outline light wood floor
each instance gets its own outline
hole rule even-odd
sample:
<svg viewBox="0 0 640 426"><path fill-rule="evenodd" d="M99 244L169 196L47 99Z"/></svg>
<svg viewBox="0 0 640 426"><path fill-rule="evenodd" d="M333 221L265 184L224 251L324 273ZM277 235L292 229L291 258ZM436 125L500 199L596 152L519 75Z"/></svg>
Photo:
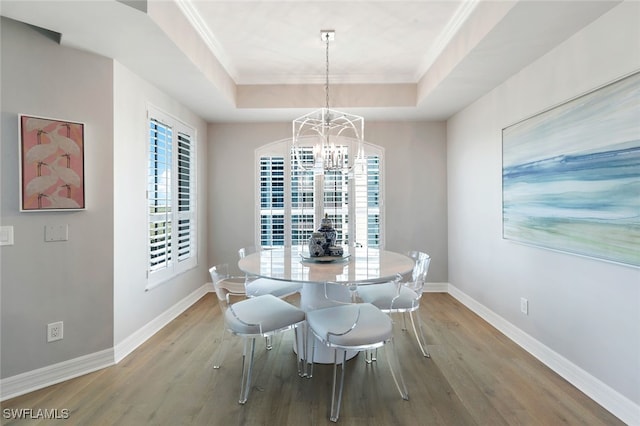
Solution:
<svg viewBox="0 0 640 426"><path fill-rule="evenodd" d="M1 408L69 409L69 420L45 421L19 421L2 419L3 424L132 425L329 425L328 416L332 366L317 365L312 379L298 378L292 346L293 335L290 331L274 339L274 349L267 353L262 342L258 343L253 385L247 404L242 406L237 403L240 377L240 339L232 337L226 360L220 370L213 370L212 363L222 319L214 296L211 292L122 361L118 365L3 402ZM362 354L347 363L345 390L339 425L537 425L613 425L623 423L535 359L447 294L427 293L423 298L420 313L425 323L431 359L422 357L410 332L398 331L396 340L410 397L409 401L402 400L392 383L383 352L379 352L379 361L372 366L365 363Z"/></svg>

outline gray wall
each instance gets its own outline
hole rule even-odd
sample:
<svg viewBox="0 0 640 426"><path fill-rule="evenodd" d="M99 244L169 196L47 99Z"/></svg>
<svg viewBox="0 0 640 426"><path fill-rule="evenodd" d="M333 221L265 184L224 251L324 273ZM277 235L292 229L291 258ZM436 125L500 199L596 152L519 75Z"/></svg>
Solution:
<svg viewBox="0 0 640 426"><path fill-rule="evenodd" d="M25 25L3 18L1 23L2 57L2 131L1 151L2 183L2 224L14 226L15 245L1 247L1 375L5 377L110 348L113 344L113 110L112 60L85 52L64 48ZM18 113L77 121L85 123L85 176L86 211L19 213L18 176ZM44 226L63 224L69 225L69 241L44 243ZM46 344L46 323L64 320L64 340Z"/></svg>
<svg viewBox="0 0 640 426"><path fill-rule="evenodd" d="M432 259L428 282L447 282L446 187L446 132L444 123L392 122L365 122L365 132L367 141L383 147L385 151L386 225L386 248L395 251L418 249L431 253ZM291 122L286 123L214 124L209 125L209 186L208 211L210 228L209 237L209 264L226 262L235 267L238 247L254 244L255 166L254 161L255 149L265 144L291 137Z"/></svg>
<svg viewBox="0 0 640 426"><path fill-rule="evenodd" d="M130 349L141 342L138 332L208 282L206 204L207 184L207 125L202 119L113 60L57 44L32 27L2 18L2 139L1 154L2 224L15 226L15 245L1 247L1 373L4 378L113 348L129 339L125 347ZM147 102L196 128L197 137L198 209L199 226L198 266L146 292L147 242L146 189ZM79 121L85 123L85 176L87 207L85 211L20 213L18 201L18 113ZM69 242L44 243L44 226L69 224ZM64 340L46 343L46 323L64 320Z"/></svg>
<svg viewBox="0 0 640 426"><path fill-rule="evenodd" d="M627 2L617 7L529 66L450 120L448 124L449 282L486 307L636 404L640 404L640 269L512 243L501 238L501 129L507 126L636 70L640 69L640 30L638 26L640 3ZM520 296L529 299L529 316L520 313Z"/></svg>

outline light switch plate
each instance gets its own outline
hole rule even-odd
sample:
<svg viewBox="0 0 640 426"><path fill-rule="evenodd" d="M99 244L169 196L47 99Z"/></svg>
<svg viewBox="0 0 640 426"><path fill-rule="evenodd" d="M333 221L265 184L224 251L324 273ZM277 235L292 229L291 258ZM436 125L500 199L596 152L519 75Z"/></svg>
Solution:
<svg viewBox="0 0 640 426"><path fill-rule="evenodd" d="M45 242L66 241L68 240L68 225L49 225L45 226Z"/></svg>
<svg viewBox="0 0 640 426"><path fill-rule="evenodd" d="M15 244L14 243L14 231L13 226L0 226L0 246L11 245Z"/></svg>

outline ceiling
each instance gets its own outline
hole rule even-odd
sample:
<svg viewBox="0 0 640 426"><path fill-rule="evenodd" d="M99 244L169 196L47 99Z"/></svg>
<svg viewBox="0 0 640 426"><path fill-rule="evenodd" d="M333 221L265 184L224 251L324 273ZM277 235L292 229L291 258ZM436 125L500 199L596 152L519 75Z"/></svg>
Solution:
<svg viewBox="0 0 640 426"><path fill-rule="evenodd" d="M366 120L444 120L480 97L619 3L613 0L528 1L426 0L349 1L265 0L261 1L177 0L12 1L1 0L0 13L4 16L49 30L59 35L59 43L113 58L181 102L210 122L291 120L325 104L325 45L320 35L321 30L335 30L335 39L329 46L330 106L364 116Z"/></svg>

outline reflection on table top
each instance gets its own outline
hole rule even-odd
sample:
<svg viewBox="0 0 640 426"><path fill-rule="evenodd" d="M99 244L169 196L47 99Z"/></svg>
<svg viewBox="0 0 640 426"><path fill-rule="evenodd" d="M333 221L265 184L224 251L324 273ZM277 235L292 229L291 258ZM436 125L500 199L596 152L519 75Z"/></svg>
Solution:
<svg viewBox="0 0 640 426"><path fill-rule="evenodd" d="M238 262L239 269L247 274L280 280L304 282L337 282L341 283L371 281L385 281L393 279L398 273L405 274L411 271L414 265L413 260L404 254L364 247L345 249L345 259L324 263L308 260L308 250L306 246L287 247L263 250L249 255Z"/></svg>

